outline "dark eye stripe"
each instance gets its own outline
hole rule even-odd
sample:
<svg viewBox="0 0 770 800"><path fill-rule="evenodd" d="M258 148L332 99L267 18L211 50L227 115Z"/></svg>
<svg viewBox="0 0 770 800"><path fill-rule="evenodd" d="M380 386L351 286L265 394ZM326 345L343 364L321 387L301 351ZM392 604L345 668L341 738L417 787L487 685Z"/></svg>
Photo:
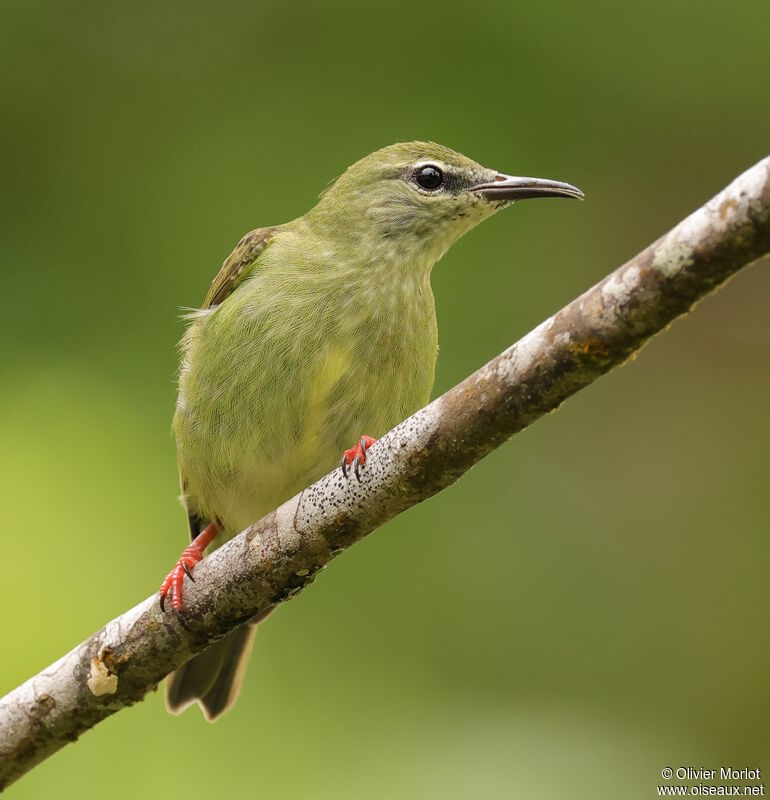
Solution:
<svg viewBox="0 0 770 800"><path fill-rule="evenodd" d="M415 172L414 179L417 184L426 191L435 191L443 185L444 181L444 175L440 168L434 165L429 164L421 167Z"/></svg>

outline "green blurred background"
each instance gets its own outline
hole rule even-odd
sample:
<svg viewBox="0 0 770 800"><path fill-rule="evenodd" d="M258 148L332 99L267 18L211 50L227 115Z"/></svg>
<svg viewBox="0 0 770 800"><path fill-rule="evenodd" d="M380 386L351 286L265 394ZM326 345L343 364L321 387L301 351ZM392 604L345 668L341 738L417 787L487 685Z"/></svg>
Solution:
<svg viewBox="0 0 770 800"><path fill-rule="evenodd" d="M433 273L442 346L435 392L445 390L643 247L770 151L769 4L752 2L536 3L390 2L35 2L4 0L0 9L0 245L3 297L0 318L0 495L4 511L0 590L3 612L0 695L43 668L98 627L153 592L186 541L170 433L180 307L199 305L214 272L244 231L303 214L326 183L357 158L392 141L432 138L507 172L569 180L586 190L586 203L524 203L463 238ZM653 798L663 766L764 767L770 774L770 638L767 515L768 274L766 261L747 270L638 356L495 453L450 490L400 517L335 562L309 590L270 619L260 634L240 703L214 727L193 710L176 719L164 713L161 692L113 717L43 764L9 791L16 798L135 797L424 798Z"/></svg>

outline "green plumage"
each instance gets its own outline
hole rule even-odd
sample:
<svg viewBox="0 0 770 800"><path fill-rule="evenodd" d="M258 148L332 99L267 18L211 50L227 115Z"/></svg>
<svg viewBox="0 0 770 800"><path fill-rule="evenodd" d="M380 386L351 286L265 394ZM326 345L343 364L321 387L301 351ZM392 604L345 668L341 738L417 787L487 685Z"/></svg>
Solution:
<svg viewBox="0 0 770 800"><path fill-rule="evenodd" d="M173 422L184 502L192 520L221 521L220 544L338 465L342 451L355 443L363 433L378 437L427 402L433 382L438 345L434 300L429 281L433 265L457 238L511 200L491 200L472 188L502 178L465 157L437 144L415 142L395 145L373 153L349 168L306 215L285 225L254 231L244 238L216 276L203 309L193 313L183 340L178 402ZM217 658L192 662L172 677L168 691L170 708L176 710L210 691L217 681L209 673L225 660L221 643ZM422 189L415 177L427 163L440 170L444 183L437 189ZM227 708L237 693L237 686L215 693L227 700L203 706L212 719ZM234 647L244 647L244 636L236 633L231 640ZM238 673L231 662L223 681Z"/></svg>
<svg viewBox="0 0 770 800"><path fill-rule="evenodd" d="M204 519L220 518L227 533L236 533L337 465L342 451L365 433L377 437L428 400L438 347L433 297L426 273L405 276L385 275L381 281L338 252L325 252L310 230L297 237L301 222L279 228L249 274L220 307L197 315L183 341L185 355L180 380L180 393L174 428L179 446L179 469L185 480L185 504ZM307 243L303 250L296 249L297 240Z"/></svg>

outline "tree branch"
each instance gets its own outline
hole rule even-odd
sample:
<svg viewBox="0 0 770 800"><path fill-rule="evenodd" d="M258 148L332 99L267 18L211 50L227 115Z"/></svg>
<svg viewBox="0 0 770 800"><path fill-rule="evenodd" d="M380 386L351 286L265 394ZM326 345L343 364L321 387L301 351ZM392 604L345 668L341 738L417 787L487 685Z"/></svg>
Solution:
<svg viewBox="0 0 770 800"><path fill-rule="evenodd" d="M261 612L296 595L335 556L397 514L445 488L496 447L636 352L646 341L740 269L770 250L770 158L765 158L667 234L472 375L389 432L370 451L360 484L334 471L222 546L196 568L196 582L185 585L189 630L179 625L173 615L161 613L155 595L111 622L58 661L0 700L0 790L107 716L144 698L166 675L217 638Z"/></svg>

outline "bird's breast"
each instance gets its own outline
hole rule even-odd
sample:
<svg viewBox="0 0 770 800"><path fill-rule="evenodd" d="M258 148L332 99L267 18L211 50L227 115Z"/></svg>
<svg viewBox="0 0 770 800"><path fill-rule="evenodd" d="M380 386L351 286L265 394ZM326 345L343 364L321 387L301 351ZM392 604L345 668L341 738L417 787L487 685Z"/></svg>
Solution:
<svg viewBox="0 0 770 800"><path fill-rule="evenodd" d="M370 284L334 286L328 280L304 283L261 280L240 287L220 308L195 323L183 342L183 368L180 375L179 398L174 424L181 475L185 476L189 504L205 517L219 516L233 533L242 529L336 466L343 450L353 445L362 434L378 437L427 402L434 376L437 347L436 319L430 287L400 285L375 289Z"/></svg>

